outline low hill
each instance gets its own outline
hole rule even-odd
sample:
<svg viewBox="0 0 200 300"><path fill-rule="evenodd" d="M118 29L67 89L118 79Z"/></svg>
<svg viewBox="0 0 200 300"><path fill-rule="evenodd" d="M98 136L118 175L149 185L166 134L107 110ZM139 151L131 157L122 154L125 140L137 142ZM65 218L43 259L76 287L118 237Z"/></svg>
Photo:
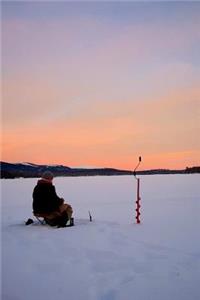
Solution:
<svg viewBox="0 0 200 300"><path fill-rule="evenodd" d="M76 168L71 168L66 166L60 165L38 165L30 163L18 163L14 164L6 162L1 162L1 178L17 178L22 177L26 178L37 177L41 177L42 173L47 170L52 172L55 176L87 176L108 175L106 176L113 175L132 175L133 173L132 171L120 170L115 169L111 168L96 168L92 169Z"/></svg>
<svg viewBox="0 0 200 300"><path fill-rule="evenodd" d="M0 162L1 168L1 178L18 178L22 177L24 178L41 177L42 173L47 170L51 171L55 176L102 176L125 175L143 175L166 174L181 174L196 173L200 173L200 167L194 167L188 168L181 170L157 169L139 171L135 173L129 170L122 170L111 168L95 168L91 169L83 168L71 168L67 166L59 165L40 165L29 163L16 163Z"/></svg>

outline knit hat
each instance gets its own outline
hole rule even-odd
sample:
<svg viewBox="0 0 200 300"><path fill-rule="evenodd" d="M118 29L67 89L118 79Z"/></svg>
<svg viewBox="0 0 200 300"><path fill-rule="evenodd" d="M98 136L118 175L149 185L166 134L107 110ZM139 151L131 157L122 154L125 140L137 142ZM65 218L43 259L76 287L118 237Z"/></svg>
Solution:
<svg viewBox="0 0 200 300"><path fill-rule="evenodd" d="M43 179L52 180L54 176L52 172L50 171L45 171L42 175L42 177Z"/></svg>

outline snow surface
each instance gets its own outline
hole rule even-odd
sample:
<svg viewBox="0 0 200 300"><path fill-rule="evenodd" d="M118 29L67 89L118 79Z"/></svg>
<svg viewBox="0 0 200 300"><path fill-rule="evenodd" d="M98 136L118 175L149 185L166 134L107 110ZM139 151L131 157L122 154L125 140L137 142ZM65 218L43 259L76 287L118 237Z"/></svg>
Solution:
<svg viewBox="0 0 200 300"><path fill-rule="evenodd" d="M26 219L31 216L32 191L37 179L17 179L13 180L5 179L1 180L2 192L2 300L68 300L170 300L200 300L200 241L199 237L200 223L200 200L199 175L156 175L152 176L141 176L141 192L142 200L141 217L142 221L141 225L135 224L135 206L136 182L133 176L92 177L56 178L54 182L58 195L65 198L73 207L76 227L56 229L45 225L40 225L37 221L28 226L23 225ZM94 222L89 222L88 211L90 209Z"/></svg>

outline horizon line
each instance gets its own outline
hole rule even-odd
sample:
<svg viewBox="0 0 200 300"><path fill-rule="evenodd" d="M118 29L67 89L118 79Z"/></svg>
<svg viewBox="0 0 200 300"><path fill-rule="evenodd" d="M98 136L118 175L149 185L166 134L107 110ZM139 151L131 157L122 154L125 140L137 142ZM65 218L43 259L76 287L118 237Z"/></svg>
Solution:
<svg viewBox="0 0 200 300"><path fill-rule="evenodd" d="M134 172L134 169L124 169L112 167L108 167L102 166L103 167L87 166L79 166L75 167L67 165L61 164L40 164L29 162L14 162L2 161L1 159L0 163L16 164L41 166L57 167L61 166L63 167L67 167L71 169L113 169L117 170ZM150 171L157 170L167 170L174 171L185 170L188 168L200 167L200 165L195 165L191 166L187 166L184 168L180 168L174 169L162 167L158 168L153 168L137 170L136 172Z"/></svg>

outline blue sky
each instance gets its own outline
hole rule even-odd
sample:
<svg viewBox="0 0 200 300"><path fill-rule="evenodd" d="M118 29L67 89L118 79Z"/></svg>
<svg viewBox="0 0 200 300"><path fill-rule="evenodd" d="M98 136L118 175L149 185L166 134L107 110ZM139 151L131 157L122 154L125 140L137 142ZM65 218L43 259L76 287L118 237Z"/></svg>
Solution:
<svg viewBox="0 0 200 300"><path fill-rule="evenodd" d="M199 153L198 130L200 59L200 3L178 2L155 3L142 2L100 2L96 3L88 2L3 2L2 20L3 97L4 153L5 160L23 160L35 162L62 163L66 156L72 165L118 166L128 168L134 155L138 156L138 151L146 156L146 167L155 166L155 160L161 166L183 166L187 164L197 164ZM22 139L29 142L24 153ZM42 157L38 157L37 146L41 149ZM160 160L154 159L159 156ZM55 148L55 144L60 146ZM103 155L107 151L108 155Z"/></svg>

